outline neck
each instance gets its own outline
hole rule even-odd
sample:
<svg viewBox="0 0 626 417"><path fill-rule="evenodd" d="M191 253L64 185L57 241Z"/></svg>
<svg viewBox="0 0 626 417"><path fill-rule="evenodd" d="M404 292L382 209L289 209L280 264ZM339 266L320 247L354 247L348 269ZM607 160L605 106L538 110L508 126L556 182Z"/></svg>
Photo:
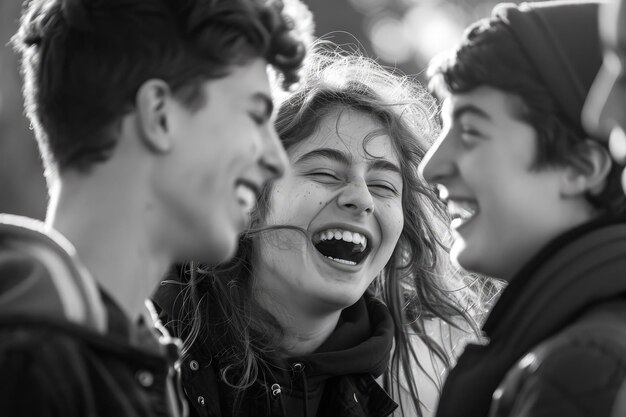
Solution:
<svg viewBox="0 0 626 417"><path fill-rule="evenodd" d="M115 178L99 172L98 175L83 176L78 174L67 174L51 197L46 223L60 232L75 246L78 255L98 284L118 303L129 319L135 321L144 309L144 302L152 293L171 262L170 256L155 250L151 236L150 218L147 201L142 194L142 184L133 184L133 176L126 173L113 174L124 178Z"/></svg>
<svg viewBox="0 0 626 417"><path fill-rule="evenodd" d="M312 353L320 347L328 338L335 329L341 314L341 310L334 310L324 312L309 310L294 297L283 294L274 294L273 292L261 289L255 289L255 295L262 308L270 312L279 322L285 333L281 346L287 357L301 356Z"/></svg>

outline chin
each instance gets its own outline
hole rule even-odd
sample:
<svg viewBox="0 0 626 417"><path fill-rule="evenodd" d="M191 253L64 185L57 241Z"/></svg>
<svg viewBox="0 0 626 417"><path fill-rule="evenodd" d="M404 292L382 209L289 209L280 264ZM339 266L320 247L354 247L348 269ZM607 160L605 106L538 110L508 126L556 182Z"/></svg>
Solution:
<svg viewBox="0 0 626 417"><path fill-rule="evenodd" d="M476 273L498 279L508 281L511 277L508 270L508 265L502 265L499 259L501 258L492 257L486 258L481 254L471 253L466 250L456 255L458 256L452 258L453 262L467 271Z"/></svg>
<svg viewBox="0 0 626 417"><path fill-rule="evenodd" d="M189 249L191 255L186 258L191 259L212 264L224 263L233 258L236 253L238 246L238 240L236 235L228 236L218 233L212 233L207 236L206 234L196 241L198 243ZM215 236L221 236L219 240L215 240ZM208 241L207 237L214 237Z"/></svg>
<svg viewBox="0 0 626 417"><path fill-rule="evenodd" d="M342 310L355 304L363 295L363 293L359 294L347 294L344 292L340 293L335 291L333 294L327 294L324 300L328 305L332 306L333 310Z"/></svg>
<svg viewBox="0 0 626 417"><path fill-rule="evenodd" d="M457 245L456 241L451 250L450 255L452 261L455 266L465 269L467 271L473 272L481 274L486 274L484 266L484 259L480 256L475 256L478 254L473 254L471 248L466 247L464 242L459 242Z"/></svg>
<svg viewBox="0 0 626 417"><path fill-rule="evenodd" d="M226 242L221 242L221 244L214 247L213 251L209 252L207 257L211 257L211 263L217 264L218 263L224 263L229 261L235 256L238 246L238 239L235 238L231 240Z"/></svg>
<svg viewBox="0 0 626 417"><path fill-rule="evenodd" d="M467 249L464 241L459 240L455 240L452 245L450 249L450 253L449 255L451 260L455 266L467 269L469 268L463 263L467 261L464 257L465 253Z"/></svg>

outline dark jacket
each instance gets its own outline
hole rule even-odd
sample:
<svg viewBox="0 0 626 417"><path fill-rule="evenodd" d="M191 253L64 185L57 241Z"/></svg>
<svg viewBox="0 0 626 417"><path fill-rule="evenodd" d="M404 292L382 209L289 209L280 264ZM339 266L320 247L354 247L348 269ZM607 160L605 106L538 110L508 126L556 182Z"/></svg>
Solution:
<svg viewBox="0 0 626 417"><path fill-rule="evenodd" d="M484 417L595 416L609 417L618 388L626 376L626 219L600 219L566 233L552 242L516 275L497 302L483 328L488 343L484 345L469 345L445 382L436 417Z"/></svg>
<svg viewBox="0 0 626 417"><path fill-rule="evenodd" d="M46 231L41 223L28 219L4 216L0 221L0 388L0 416L114 417L171 417L180 415L180 404L173 394L173 363L178 354L176 344L160 344L146 327L132 325L113 300L98 289L72 252L71 245L53 232Z"/></svg>
<svg viewBox="0 0 626 417"><path fill-rule="evenodd" d="M611 417L622 417L626 416L626 379L622 384L618 392L617 397L614 404Z"/></svg>
<svg viewBox="0 0 626 417"><path fill-rule="evenodd" d="M220 373L224 368L223 355L228 353L228 341L216 334L205 344L195 344L181 365L183 387L191 405L192 415L204 417L231 416L236 408L239 416L290 416L343 416L382 417L390 415L398 406L375 380L387 368L393 341L393 321L386 306L373 298L364 297L354 305L344 310L336 328L327 341L312 354L283 361L268 359L273 365L272 375L264 375L238 400L236 392L221 379ZM158 305L164 306L167 316L176 318L171 304L173 300L179 300L177 285L163 285L155 299Z"/></svg>

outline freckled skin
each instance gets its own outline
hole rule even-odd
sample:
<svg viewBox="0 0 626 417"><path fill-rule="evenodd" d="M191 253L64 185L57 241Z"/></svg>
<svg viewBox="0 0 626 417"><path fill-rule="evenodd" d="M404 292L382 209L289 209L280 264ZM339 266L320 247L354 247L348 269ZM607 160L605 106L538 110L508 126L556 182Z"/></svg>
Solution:
<svg viewBox="0 0 626 417"><path fill-rule="evenodd" d="M402 205L402 177L398 172L374 167L373 158L388 161L392 166L400 167L399 161L389 137L383 133L371 138L371 133L380 131L380 125L366 114L349 110L328 115L315 134L290 148L288 154L293 168L281 179L276 181L270 196L267 224L297 226L307 231L307 236L293 230L282 230L262 236L258 243L258 261L254 264L258 286L278 300L289 312L302 310L327 313L348 307L361 298L372 281L386 265L394 251L404 224ZM366 259L352 269L329 260L314 247L310 240L314 233L324 229L329 224L346 224L367 231L370 253ZM329 157L318 156L300 163L299 158L322 149L343 152L350 159L349 163L339 162ZM364 138L368 138L367 146L368 155L364 152Z"/></svg>

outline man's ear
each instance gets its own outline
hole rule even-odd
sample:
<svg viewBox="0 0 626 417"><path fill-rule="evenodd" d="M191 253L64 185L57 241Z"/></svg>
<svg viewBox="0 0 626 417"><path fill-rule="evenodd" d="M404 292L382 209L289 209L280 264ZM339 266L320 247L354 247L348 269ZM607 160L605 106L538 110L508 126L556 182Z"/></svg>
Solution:
<svg viewBox="0 0 626 417"><path fill-rule="evenodd" d="M150 79L143 83L138 90L136 97L136 109L137 113L138 129L142 139L148 148L153 151L159 153L166 153L170 151L173 145L168 122L169 112L171 105L172 95L171 90L168 84L162 80L156 79Z"/></svg>
<svg viewBox="0 0 626 417"><path fill-rule="evenodd" d="M588 193L595 195L601 193L606 186L607 178L613 162L609 153L608 149L596 141L590 139L586 139L585 143L586 153L586 163L568 167L563 178L561 186L561 194L564 196L579 196Z"/></svg>

